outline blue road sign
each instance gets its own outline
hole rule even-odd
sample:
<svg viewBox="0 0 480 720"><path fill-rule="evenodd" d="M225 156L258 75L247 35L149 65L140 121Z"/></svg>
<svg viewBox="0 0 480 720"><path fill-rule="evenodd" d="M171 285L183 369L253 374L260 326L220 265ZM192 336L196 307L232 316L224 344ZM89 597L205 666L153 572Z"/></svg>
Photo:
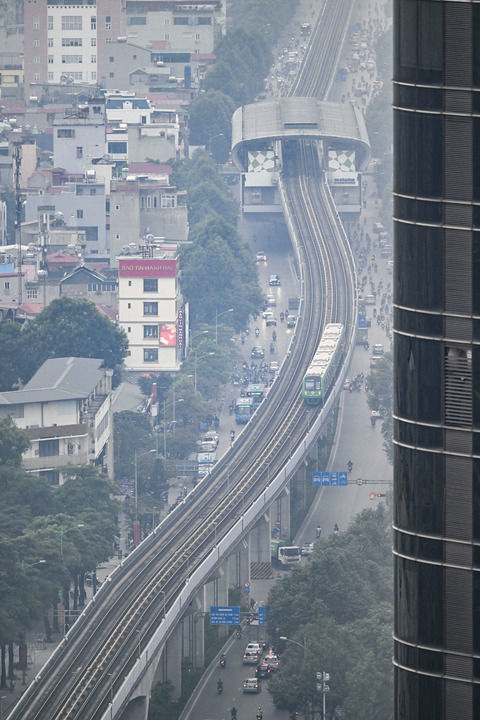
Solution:
<svg viewBox="0 0 480 720"><path fill-rule="evenodd" d="M348 485L348 473L345 471L333 471L331 472L324 471L320 472L312 472L312 485L319 487L344 487Z"/></svg>
<svg viewBox="0 0 480 720"><path fill-rule="evenodd" d="M367 320L365 316L359 315L358 318L358 327L361 328L367 328Z"/></svg>
<svg viewBox="0 0 480 720"><path fill-rule="evenodd" d="M240 625L240 606L210 606L210 624L215 625Z"/></svg>
<svg viewBox="0 0 480 720"><path fill-rule="evenodd" d="M267 607L265 606L259 606L258 609L258 624L261 625L265 625L266 621Z"/></svg>

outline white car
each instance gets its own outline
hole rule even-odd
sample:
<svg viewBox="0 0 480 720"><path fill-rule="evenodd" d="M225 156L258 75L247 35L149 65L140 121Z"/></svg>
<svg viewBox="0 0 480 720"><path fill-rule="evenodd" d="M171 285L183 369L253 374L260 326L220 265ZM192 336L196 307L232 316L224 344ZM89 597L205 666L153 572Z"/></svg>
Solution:
<svg viewBox="0 0 480 720"><path fill-rule="evenodd" d="M262 318L266 320L272 319L274 316L274 315L273 311L269 310L266 310L262 312Z"/></svg>
<svg viewBox="0 0 480 720"><path fill-rule="evenodd" d="M265 262L267 261L267 257L265 253L266 252L260 251L256 253L256 262Z"/></svg>
<svg viewBox="0 0 480 720"><path fill-rule="evenodd" d="M266 302L267 302L267 306L276 306L277 303L276 298L272 295L267 295Z"/></svg>

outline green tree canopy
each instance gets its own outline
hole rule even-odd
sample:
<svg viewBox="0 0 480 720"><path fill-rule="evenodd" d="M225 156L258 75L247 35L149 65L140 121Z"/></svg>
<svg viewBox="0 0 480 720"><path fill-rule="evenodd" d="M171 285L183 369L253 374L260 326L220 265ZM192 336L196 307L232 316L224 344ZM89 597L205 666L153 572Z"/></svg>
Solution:
<svg viewBox="0 0 480 720"><path fill-rule="evenodd" d="M280 669L269 684L276 706L293 712L311 707L318 711L321 697L316 689L315 671L329 671L331 691L328 695L328 708L342 707L344 720L389 720L393 715L393 688L391 627L393 623L390 515L383 503L374 510L366 510L358 515L346 531L317 543L312 557L304 567L291 573L274 586L269 596L269 633L274 645L281 653ZM294 642L284 641L279 637L285 637Z"/></svg>
<svg viewBox="0 0 480 720"><path fill-rule="evenodd" d="M124 331L99 312L93 303L86 299L77 300L66 297L62 297L53 301L33 320L26 325L22 334L22 345L30 360L29 373L23 379L28 380L47 359L57 357L70 357L103 358L105 366L112 369L121 364L127 352L128 342ZM35 353L28 352L28 348L35 348Z"/></svg>
<svg viewBox="0 0 480 720"><path fill-rule="evenodd" d="M13 422L10 417L0 420L0 468L15 466L20 466L23 452L29 447L29 441L25 432L17 427Z"/></svg>

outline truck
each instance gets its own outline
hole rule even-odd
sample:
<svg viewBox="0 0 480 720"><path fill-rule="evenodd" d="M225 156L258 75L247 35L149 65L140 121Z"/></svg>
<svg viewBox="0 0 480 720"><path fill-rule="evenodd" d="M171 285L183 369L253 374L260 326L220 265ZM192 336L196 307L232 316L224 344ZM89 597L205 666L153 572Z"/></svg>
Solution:
<svg viewBox="0 0 480 720"><path fill-rule="evenodd" d="M286 568L299 564L301 559L301 552L299 546L293 545L288 545L285 540L272 539L271 544L272 565L274 566Z"/></svg>

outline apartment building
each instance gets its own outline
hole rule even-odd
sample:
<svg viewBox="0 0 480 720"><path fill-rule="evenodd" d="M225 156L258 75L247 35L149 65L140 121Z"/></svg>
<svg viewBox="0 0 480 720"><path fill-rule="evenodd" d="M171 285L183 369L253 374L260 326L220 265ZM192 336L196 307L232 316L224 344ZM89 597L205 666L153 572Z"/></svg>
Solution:
<svg viewBox="0 0 480 720"><path fill-rule="evenodd" d="M178 265L177 248L173 246L156 248L145 248L143 255L119 257L119 324L126 332L129 343L129 354L125 360L126 370L141 372L178 371L182 357L184 341L184 313L178 285Z"/></svg>
<svg viewBox="0 0 480 720"><path fill-rule="evenodd" d="M105 71L107 45L113 40L125 34L125 0L76 0L74 4L63 0L24 0L24 76L26 97L32 95L31 83L70 84L76 82L89 85L101 84Z"/></svg>
<svg viewBox="0 0 480 720"><path fill-rule="evenodd" d="M113 477L113 434L111 405L112 371L102 367L103 359L97 359L68 357L48 359L21 390L0 393L0 417L11 417L16 426L25 430L30 441L30 446L23 455L23 466L28 471L46 476L52 485L62 484L62 474L60 468L70 465L92 464L101 467Z"/></svg>

